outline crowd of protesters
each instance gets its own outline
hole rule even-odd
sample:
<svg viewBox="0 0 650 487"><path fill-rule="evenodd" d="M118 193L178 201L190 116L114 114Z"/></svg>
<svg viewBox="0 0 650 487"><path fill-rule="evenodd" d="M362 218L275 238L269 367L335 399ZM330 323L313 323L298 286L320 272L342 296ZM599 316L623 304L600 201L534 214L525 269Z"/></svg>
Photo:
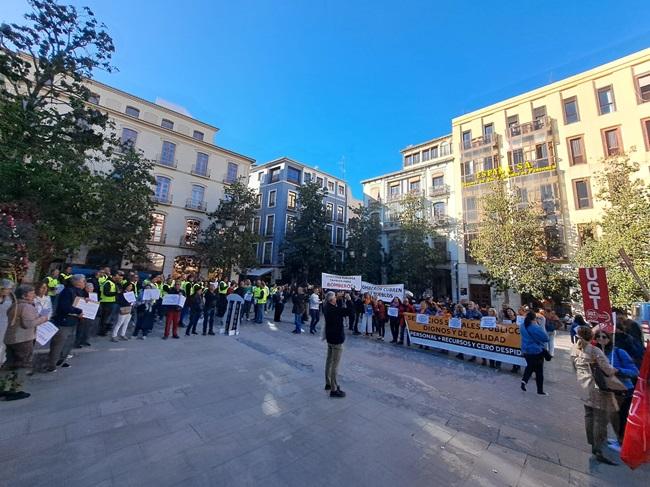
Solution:
<svg viewBox="0 0 650 487"><path fill-rule="evenodd" d="M243 313L247 320L252 309L256 321L261 324L270 292L268 286L258 279L254 284L249 280L227 282L219 278L209 281L198 279L191 273L166 277L160 274L142 278L135 272L125 272L104 267L90 276L72 273L72 267L68 266L61 270L55 269L41 282L34 285L22 284L14 288L14 283L4 278L0 283L0 363L2 370L0 377L0 397L5 400L16 400L29 397L29 393L20 390L27 376L35 373L34 348L47 350L47 359L43 365L38 366L39 372L50 373L71 367L73 350L92 346L92 340L108 339L113 342L127 341L133 338L145 340L157 324L161 327L163 339L179 339L179 329L185 328L185 336L198 335L197 327L202 318L202 335L216 335L215 330L222 328L229 294L236 293L244 300ZM49 321L59 329L42 348L35 341L38 326ZM93 320L85 316L78 300L97 303L99 308ZM185 298L183 306L162 304L167 294L179 294ZM155 288L157 293L145 293Z"/></svg>

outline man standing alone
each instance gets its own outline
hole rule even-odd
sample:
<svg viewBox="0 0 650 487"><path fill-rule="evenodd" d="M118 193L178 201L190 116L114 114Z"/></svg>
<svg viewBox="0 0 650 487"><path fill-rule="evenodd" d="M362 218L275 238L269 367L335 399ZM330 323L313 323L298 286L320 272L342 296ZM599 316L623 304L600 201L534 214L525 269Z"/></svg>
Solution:
<svg viewBox="0 0 650 487"><path fill-rule="evenodd" d="M325 390L330 390L330 397L345 397L345 393L340 388L337 382L337 371L343 349L343 345L345 338L343 318L347 313L347 309L342 306L337 306L337 302L335 293L331 291L326 294L326 302L323 308L323 312L325 319L325 337L327 341L328 347L327 357L325 369L325 379L326 381Z"/></svg>

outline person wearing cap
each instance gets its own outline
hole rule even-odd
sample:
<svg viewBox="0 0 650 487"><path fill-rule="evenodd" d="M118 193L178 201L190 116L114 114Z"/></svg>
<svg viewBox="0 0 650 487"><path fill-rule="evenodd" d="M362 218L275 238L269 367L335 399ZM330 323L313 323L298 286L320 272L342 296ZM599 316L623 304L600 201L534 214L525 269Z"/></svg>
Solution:
<svg viewBox="0 0 650 487"><path fill-rule="evenodd" d="M7 315L7 312L14 302L14 298L12 293L14 286L13 282L8 279L1 279L0 282L0 366L5 362L5 349L4 338L6 330L8 326L9 319Z"/></svg>

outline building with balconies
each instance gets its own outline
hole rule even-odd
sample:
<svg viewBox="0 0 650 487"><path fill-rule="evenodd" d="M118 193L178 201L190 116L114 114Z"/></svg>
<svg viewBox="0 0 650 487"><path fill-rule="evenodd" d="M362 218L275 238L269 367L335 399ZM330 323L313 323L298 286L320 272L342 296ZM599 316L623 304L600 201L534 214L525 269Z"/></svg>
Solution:
<svg viewBox="0 0 650 487"><path fill-rule="evenodd" d="M428 219L439 235L430 245L437 247L446 262L440 266L440 276L432 286L433 293L438 296L453 296L456 285L454 272L456 259L457 247L454 243L457 229L454 220L448 216L456 213L453 196L455 188L452 184L454 155L452 148L452 139L450 134L418 144L409 146L402 150L402 168L398 171L363 180L364 204L378 203L382 228L382 245L385 253L389 255L393 238L400 230L400 217L403 208L402 203L407 196L414 195L422 198L425 204Z"/></svg>
<svg viewBox="0 0 650 487"><path fill-rule="evenodd" d="M75 263L94 267L111 263L124 267L168 274L175 271L188 270L200 271L199 263L194 259L192 250L200 233L208 224L207 213L214 211L223 197L225 186L240 178L247 182L250 167L255 161L251 158L213 144L219 129L194 118L182 108L160 100L153 103L91 79L87 84L93 93L91 102L110 116L123 143L132 145L154 163L153 174L156 181L155 191L152 196L156 204L149 243L151 263L139 266L126 262L120 262L120 256L109 256L97 253L90 249L83 249L74 259ZM116 195L122 198L128 203L128 195Z"/></svg>
<svg viewBox="0 0 650 487"><path fill-rule="evenodd" d="M287 233L292 227L298 215L298 193L301 185L310 182L317 182L326 192L323 200L330 222L327 226L338 262L344 262L349 208L356 200L352 199L348 184L343 180L318 169L286 157L282 157L263 164L252 166L249 187L258 192L258 213L253 223L253 229L261 235L261 242L257 247L257 254L260 267L249 271L249 275L261 276L268 275L275 281L283 279L282 273L284 262L282 247Z"/></svg>
<svg viewBox="0 0 650 487"><path fill-rule="evenodd" d="M594 175L603 169L603 158L624 151L633 151L633 159L641 165L638 175L648 181L650 176L650 48L582 73L458 117L452 120L452 133L454 140L459 141L459 156L453 168L458 212L455 216L462 224L459 242L465 252L459 252L459 298L494 304L500 299L480 276L481 269L472 259L467 249L477 230L480 217L480 199L491 189L490 182L502 180L512 188L516 188L523 204L533 203L542 211L541 221L546 235L545 257L560 262L570 257L586 236L598 231L592 223L599 219L602 204L592 197L597 191Z"/></svg>

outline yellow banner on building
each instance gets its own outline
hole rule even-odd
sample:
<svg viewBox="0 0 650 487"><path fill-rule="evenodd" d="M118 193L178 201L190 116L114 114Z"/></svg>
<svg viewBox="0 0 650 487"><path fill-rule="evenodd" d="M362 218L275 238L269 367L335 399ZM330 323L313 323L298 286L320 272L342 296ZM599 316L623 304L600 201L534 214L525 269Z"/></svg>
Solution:
<svg viewBox="0 0 650 487"><path fill-rule="evenodd" d="M507 324L498 324L493 328L481 327L481 320L452 320L448 318L405 313L404 315L410 339L412 343L456 352L518 365L525 365L526 363L521 352L521 338L517 323Z"/></svg>

